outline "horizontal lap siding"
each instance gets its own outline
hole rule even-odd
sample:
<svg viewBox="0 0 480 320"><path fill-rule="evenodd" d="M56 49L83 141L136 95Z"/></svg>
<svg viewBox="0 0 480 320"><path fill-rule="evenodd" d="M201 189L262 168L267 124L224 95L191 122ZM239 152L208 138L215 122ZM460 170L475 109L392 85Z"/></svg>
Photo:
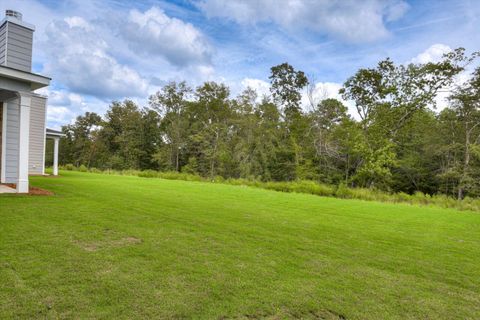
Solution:
<svg viewBox="0 0 480 320"><path fill-rule="evenodd" d="M5 166L6 176L6 183L17 183L18 174L19 136L19 118L20 114L19 101L18 99L13 99L3 105L7 107L7 112L6 143L6 149L5 158L6 162Z"/></svg>
<svg viewBox="0 0 480 320"><path fill-rule="evenodd" d="M6 23L2 28L7 29L6 33L0 30L0 58L3 54L3 60L0 59L0 64L4 64L9 67L28 72L31 72L32 62L32 54L33 32L30 30L12 23ZM1 49L2 44L1 39L3 33L4 42L7 44Z"/></svg>
<svg viewBox="0 0 480 320"><path fill-rule="evenodd" d="M29 174L43 174L45 143L45 132L46 98L43 97L33 96L31 101L30 116L30 124L29 147Z"/></svg>
<svg viewBox="0 0 480 320"><path fill-rule="evenodd" d="M6 37L6 24L5 24L1 27L0 28L0 64L4 64L5 62L5 55Z"/></svg>
<svg viewBox="0 0 480 320"><path fill-rule="evenodd" d="M8 31L10 34L15 35L15 38L27 43L31 43L33 38L33 32L30 30L20 26L13 24L11 24Z"/></svg>

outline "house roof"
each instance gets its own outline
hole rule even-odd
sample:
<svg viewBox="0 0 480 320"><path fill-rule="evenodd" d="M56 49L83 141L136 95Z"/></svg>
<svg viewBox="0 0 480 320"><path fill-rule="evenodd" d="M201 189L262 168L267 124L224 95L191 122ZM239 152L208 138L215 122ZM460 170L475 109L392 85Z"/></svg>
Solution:
<svg viewBox="0 0 480 320"><path fill-rule="evenodd" d="M64 137L65 135L64 133L60 131L47 128L46 129L46 134L47 136L58 137Z"/></svg>
<svg viewBox="0 0 480 320"><path fill-rule="evenodd" d="M10 22L18 25L31 30L33 31L35 30L35 26L31 24L25 22L17 18L11 16L7 16L0 22L0 26L3 26L4 23Z"/></svg>
<svg viewBox="0 0 480 320"><path fill-rule="evenodd" d="M36 74L35 73L27 72L12 68L5 66L0 65L0 76L1 76L19 81L30 83L32 90L40 89L49 85L51 78Z"/></svg>

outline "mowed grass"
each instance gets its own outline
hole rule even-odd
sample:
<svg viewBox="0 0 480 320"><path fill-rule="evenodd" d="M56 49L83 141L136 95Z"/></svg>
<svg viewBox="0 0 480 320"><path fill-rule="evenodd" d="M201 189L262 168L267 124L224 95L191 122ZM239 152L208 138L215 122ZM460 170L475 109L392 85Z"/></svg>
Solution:
<svg viewBox="0 0 480 320"><path fill-rule="evenodd" d="M54 191L56 196L30 196L0 195L0 318L159 319L480 319L480 215L476 213L404 205L325 198L302 194L289 194L247 187L71 172L63 172L60 178L33 177L32 185Z"/></svg>

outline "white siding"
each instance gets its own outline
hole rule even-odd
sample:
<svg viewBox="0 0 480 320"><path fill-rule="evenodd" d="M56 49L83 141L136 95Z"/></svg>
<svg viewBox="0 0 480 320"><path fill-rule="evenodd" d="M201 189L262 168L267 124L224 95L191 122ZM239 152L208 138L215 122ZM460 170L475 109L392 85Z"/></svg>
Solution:
<svg viewBox="0 0 480 320"><path fill-rule="evenodd" d="M4 104L4 107L7 106L7 112L6 143L5 157L6 163L5 162L6 183L17 183L18 174L19 152L19 118L20 112L19 103L19 99L10 100Z"/></svg>
<svg viewBox="0 0 480 320"><path fill-rule="evenodd" d="M39 96L32 96L30 114L30 125L29 148L29 174L43 174L45 145L45 131L46 109L46 98Z"/></svg>

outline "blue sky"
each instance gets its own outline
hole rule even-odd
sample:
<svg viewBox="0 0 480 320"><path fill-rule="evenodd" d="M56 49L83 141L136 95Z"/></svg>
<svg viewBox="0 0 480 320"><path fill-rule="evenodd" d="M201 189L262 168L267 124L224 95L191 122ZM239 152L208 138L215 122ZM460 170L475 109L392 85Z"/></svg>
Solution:
<svg viewBox="0 0 480 320"><path fill-rule="evenodd" d="M249 85L261 93L268 93L269 67L286 61L311 76L316 82L318 96L338 97L337 92L343 82L359 68L372 66L387 56L399 63L436 61L450 49L462 46L470 52L480 49L480 1L419 1L397 0L258 0L232 1L210 0L147 1L106 1L70 0L64 1L12 0L0 0L0 10L13 9L22 12L25 21L36 25L34 49L34 71L53 77L53 82L49 89L41 92L49 96L48 126L58 128L86 111L105 112L110 101L131 98L144 106L149 96L170 80L187 80L193 87L207 80L223 82L231 87L232 94L236 94Z"/></svg>

